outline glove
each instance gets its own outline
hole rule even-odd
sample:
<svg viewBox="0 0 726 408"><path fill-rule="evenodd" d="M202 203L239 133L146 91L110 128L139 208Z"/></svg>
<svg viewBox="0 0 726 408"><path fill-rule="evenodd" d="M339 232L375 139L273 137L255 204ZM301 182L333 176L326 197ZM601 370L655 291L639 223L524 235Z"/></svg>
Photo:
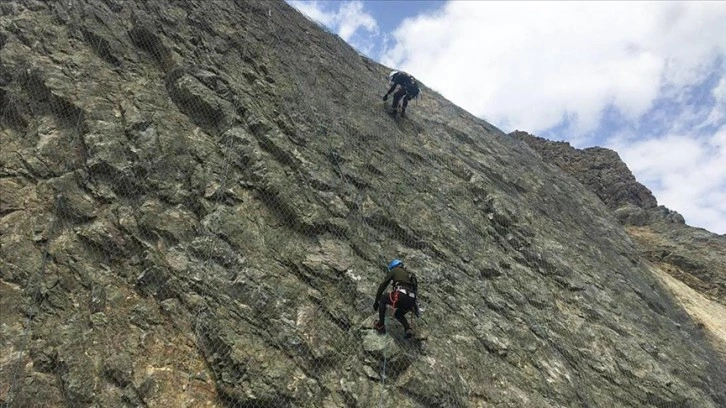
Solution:
<svg viewBox="0 0 726 408"><path fill-rule="evenodd" d="M375 301L374 302L373 307L374 311L378 311L379 305L379 301L377 300Z"/></svg>
<svg viewBox="0 0 726 408"><path fill-rule="evenodd" d="M383 96L383 101L386 101L388 97L388 94L387 94Z"/></svg>

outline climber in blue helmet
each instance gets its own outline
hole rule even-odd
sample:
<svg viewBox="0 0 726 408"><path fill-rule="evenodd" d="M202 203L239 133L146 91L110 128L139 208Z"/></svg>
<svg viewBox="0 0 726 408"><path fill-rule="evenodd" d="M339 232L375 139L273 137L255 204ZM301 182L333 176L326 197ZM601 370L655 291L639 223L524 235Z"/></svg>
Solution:
<svg viewBox="0 0 726 408"><path fill-rule="evenodd" d="M393 96L392 109L395 111L398 107L401 100L401 117L404 117L406 108L409 100L418 97L420 90L417 81L414 77L407 73L399 71L392 71L389 75L390 87L385 95L383 96L383 100L386 101L389 95L399 86L399 90L395 92Z"/></svg>
<svg viewBox="0 0 726 408"><path fill-rule="evenodd" d="M414 333L405 316L405 314L411 311L415 312L416 316L420 315L417 303L417 280L415 274L411 271L407 269L402 261L398 259L395 259L389 263L387 268L388 272L386 277L379 287L376 296L373 307L379 314L379 318L373 327L380 333L386 333L384 321L387 306L390 305L395 310L394 317L402 324L405 331L405 337L409 338L413 337ZM385 296L381 296L390 282L393 282L393 290Z"/></svg>

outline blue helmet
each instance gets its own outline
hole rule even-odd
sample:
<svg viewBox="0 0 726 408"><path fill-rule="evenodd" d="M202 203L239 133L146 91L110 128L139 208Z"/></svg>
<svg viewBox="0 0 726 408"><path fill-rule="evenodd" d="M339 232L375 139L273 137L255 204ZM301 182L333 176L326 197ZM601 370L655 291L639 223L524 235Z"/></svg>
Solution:
<svg viewBox="0 0 726 408"><path fill-rule="evenodd" d="M403 263L402 261L398 259L394 259L389 263L387 268L389 271L395 268L403 265Z"/></svg>

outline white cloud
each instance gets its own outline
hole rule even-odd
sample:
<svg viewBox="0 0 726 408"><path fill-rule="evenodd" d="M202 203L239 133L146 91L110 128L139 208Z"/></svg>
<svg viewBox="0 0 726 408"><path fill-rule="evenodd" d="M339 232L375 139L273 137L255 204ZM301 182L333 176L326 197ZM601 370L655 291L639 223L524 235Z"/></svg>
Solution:
<svg viewBox="0 0 726 408"><path fill-rule="evenodd" d="M726 166L726 125L715 134L705 139L697 139L687 135L672 134L663 137L632 142L615 139L608 141L608 147L615 149L639 181L650 188L660 204L677 211L683 215L689 225L704 227L715 233L726 233Z"/></svg>
<svg viewBox="0 0 726 408"><path fill-rule="evenodd" d="M363 29L370 32L376 32L378 27L374 18L370 15L363 11L363 4L355 0L354 2L347 2L340 5L337 15L338 29L338 33L344 40L348 41L357 30L362 28Z"/></svg>
<svg viewBox="0 0 726 408"><path fill-rule="evenodd" d="M448 2L440 12L408 19L393 33L395 45L383 54L383 63L413 72L423 81L473 113L509 130L516 128L538 131L555 126L566 113L575 119L573 132L581 134L596 127L604 108L612 103L627 119L635 120L650 108L664 86L677 90L703 77L715 54L726 52L726 3L712 2L700 3L612 2L469 2Z"/></svg>
<svg viewBox="0 0 726 408"><path fill-rule="evenodd" d="M714 125L726 121L726 75L722 76L717 86L712 91L712 95L715 100L714 106L709 113L706 123L706 125Z"/></svg>
<svg viewBox="0 0 726 408"><path fill-rule="evenodd" d="M344 40L363 52L367 52L371 50L374 44L372 39L378 34L378 26L376 21L371 15L364 11L363 5L360 1L340 2L333 3L329 2L291 0L287 2L315 21L327 27L336 33ZM338 5L337 10L329 9L331 4ZM369 36L360 35L365 33Z"/></svg>
<svg viewBox="0 0 726 408"><path fill-rule="evenodd" d="M303 1L293 0L288 2L291 5L302 13L318 23L329 27L333 25L336 17L335 13L325 11L322 7L322 5L316 1Z"/></svg>

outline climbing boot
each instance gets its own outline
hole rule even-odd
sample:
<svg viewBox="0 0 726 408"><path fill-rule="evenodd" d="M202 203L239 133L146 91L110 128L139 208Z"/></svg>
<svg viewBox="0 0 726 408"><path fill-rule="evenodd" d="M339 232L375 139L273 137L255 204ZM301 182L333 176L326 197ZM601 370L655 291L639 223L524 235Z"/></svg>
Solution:
<svg viewBox="0 0 726 408"><path fill-rule="evenodd" d="M387 333L386 332L386 329L384 323L379 321L378 321L374 324L374 328L378 333L383 334Z"/></svg>
<svg viewBox="0 0 726 408"><path fill-rule="evenodd" d="M407 339L410 339L414 337L414 331L411 329L409 329L405 331L405 336L403 336Z"/></svg>

